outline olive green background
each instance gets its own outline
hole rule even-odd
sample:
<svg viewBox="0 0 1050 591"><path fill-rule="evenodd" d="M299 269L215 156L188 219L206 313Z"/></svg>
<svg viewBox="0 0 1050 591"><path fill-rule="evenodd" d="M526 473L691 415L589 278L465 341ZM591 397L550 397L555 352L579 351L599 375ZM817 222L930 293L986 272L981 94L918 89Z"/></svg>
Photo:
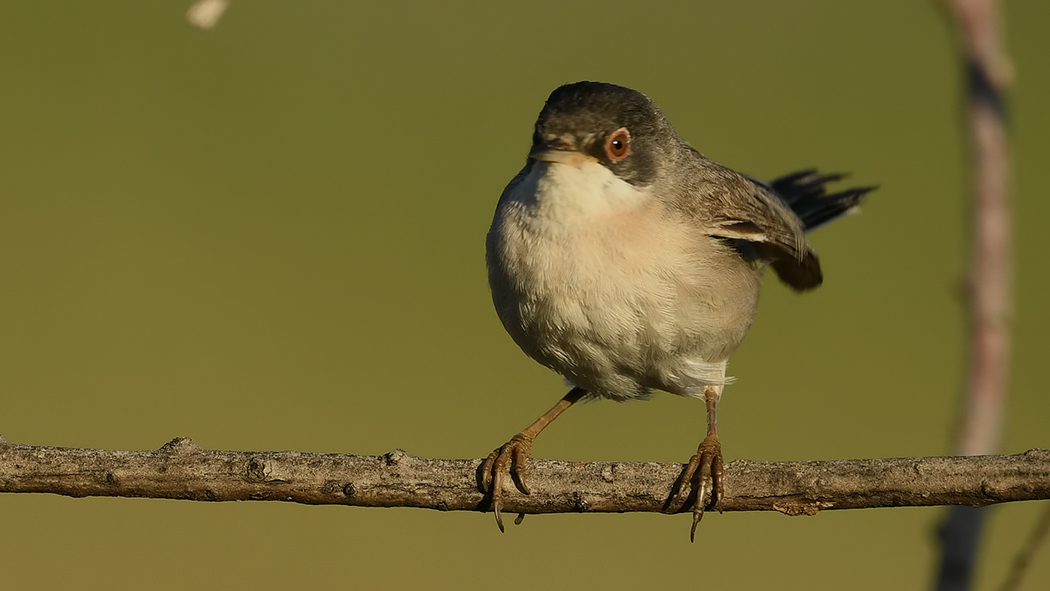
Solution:
<svg viewBox="0 0 1050 591"><path fill-rule="evenodd" d="M720 426L726 459L785 460L934 455L949 452L963 372L965 325L959 287L966 263L966 151L961 129L960 70L950 31L934 2L528 2L236 2L213 32L185 25L186 0L155 2L5 2L0 5L0 434L17 443L145 450L186 435L204 447L379 454L398 448L427 457L480 458L549 407L565 391L560 378L519 353L491 310L484 268L484 238L498 194L523 163L535 117L553 87L581 79L612 81L644 91L661 105L682 136L705 154L736 169L767 177L809 166L855 173L850 182L881 185L862 212L814 235L827 278L823 288L801 297L769 280L754 327L730 367L738 379L722 399ZM794 518L771 513L709 515L690 545L688 515L536 515L501 536L490 514L292 505L0 495L0 584L4 589L105 588L632 588L925 589L930 583L940 509L857 510ZM1050 129L1046 3L1006 2L1007 39L1017 70L1012 116L1015 146L1016 342L1003 451L1050 446L1050 399L1044 382L1048 305L1045 162ZM660 394L648 403L597 402L571 409L537 441L535 456L574 460L686 461L703 435L702 403ZM993 509L976 588L997 586L1041 507L1025 502ZM1025 589L1050 587L1050 552L1042 551Z"/></svg>

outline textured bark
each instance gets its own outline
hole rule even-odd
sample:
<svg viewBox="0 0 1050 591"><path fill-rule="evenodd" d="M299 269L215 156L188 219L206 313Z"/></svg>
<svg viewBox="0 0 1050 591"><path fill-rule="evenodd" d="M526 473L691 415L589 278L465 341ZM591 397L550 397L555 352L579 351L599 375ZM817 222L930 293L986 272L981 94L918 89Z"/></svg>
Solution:
<svg viewBox="0 0 1050 591"><path fill-rule="evenodd" d="M478 470L482 459L433 459L414 457L398 449L382 456L364 456L294 452L219 451L200 448L187 438L177 438L155 451L102 450L21 445L0 439L0 492L45 492L76 497L93 496L143 497L211 501L261 500L382 507L418 507L445 510L486 510L488 502L478 490ZM826 509L946 505L982 506L1001 502L1050 498L1050 450L1033 450L1020 455L1001 456L904 458L771 463L737 460L726 465L726 492L722 508L727 511L776 510L790 515L813 514ZM682 464L605 462L581 463L534 459L529 464L530 495L507 491L505 511L527 513L595 512L665 512L672 488L683 468Z"/></svg>

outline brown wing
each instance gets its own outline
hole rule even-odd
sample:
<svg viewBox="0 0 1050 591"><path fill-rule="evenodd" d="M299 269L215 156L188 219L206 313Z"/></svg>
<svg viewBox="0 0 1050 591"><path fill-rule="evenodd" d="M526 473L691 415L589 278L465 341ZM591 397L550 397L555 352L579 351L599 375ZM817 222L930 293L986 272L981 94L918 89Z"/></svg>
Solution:
<svg viewBox="0 0 1050 591"><path fill-rule="evenodd" d="M759 186L741 177L742 182L729 185L730 189L713 211L719 212L711 216L710 236L746 241L753 246L760 259L770 262L781 281L799 291L815 288L822 283L822 275L818 257L805 239L805 230L802 222L781 199Z"/></svg>

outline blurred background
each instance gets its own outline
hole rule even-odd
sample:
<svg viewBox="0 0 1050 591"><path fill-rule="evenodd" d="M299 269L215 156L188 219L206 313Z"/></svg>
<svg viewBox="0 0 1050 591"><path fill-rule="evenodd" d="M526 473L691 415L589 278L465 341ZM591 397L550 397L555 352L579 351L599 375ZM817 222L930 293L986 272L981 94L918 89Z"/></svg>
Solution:
<svg viewBox="0 0 1050 591"><path fill-rule="evenodd" d="M726 459L795 460L935 455L950 451L963 371L965 326L959 291L967 254L967 150L962 132L961 73L951 32L936 2L882 1L579 3L235 2L214 30L203 32L185 23L188 2L3 2L0 13L0 435L22 444L149 450L182 435L207 448L381 454L397 448L428 457L481 458L551 406L565 391L560 378L525 357L505 334L490 305L484 262L484 239L499 192L524 162L535 117L553 87L582 79L616 82L645 92L662 107L683 137L711 159L764 178L806 167L852 172L851 183L881 185L862 212L813 235L827 276L823 288L801 297L768 280L754 328L730 366L738 380L721 400L720 428ZM709 515L689 545L689 515L536 515L501 536L490 514L291 505L0 495L0 570L7 589L327 587L398 588L656 588L681 585L738 589L925 589L933 577L939 507L846 511L794 518L772 513ZM1050 446L1050 401L1042 375L1050 317L1045 228L1050 209L1042 173L1050 137L1047 3L1005 2L1006 39L1018 73L1012 96L1016 216L1016 337L1003 452ZM703 434L703 404L663 394L646 403L597 402L571 409L537 440L534 455L557 459L685 462ZM998 586L1041 507L1036 502L994 508L977 573L978 590ZM1025 588L1050 588L1050 554L1043 549Z"/></svg>

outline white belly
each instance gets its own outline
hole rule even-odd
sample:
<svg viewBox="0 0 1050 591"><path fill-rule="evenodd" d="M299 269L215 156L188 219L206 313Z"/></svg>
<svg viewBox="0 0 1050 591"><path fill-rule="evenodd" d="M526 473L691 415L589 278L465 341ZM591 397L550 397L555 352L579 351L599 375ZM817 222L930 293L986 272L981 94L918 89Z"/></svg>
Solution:
<svg viewBox="0 0 1050 591"><path fill-rule="evenodd" d="M700 395L703 385L725 383L725 363L746 332L755 309L760 276L729 247L668 216L661 203L646 190L635 189L595 162L578 167L558 164L535 163L531 173L502 197L488 240L490 279L498 315L519 346L529 355L597 396L619 399L645 397L651 387L683 395ZM709 270L714 264L723 269L720 285L713 284Z"/></svg>

